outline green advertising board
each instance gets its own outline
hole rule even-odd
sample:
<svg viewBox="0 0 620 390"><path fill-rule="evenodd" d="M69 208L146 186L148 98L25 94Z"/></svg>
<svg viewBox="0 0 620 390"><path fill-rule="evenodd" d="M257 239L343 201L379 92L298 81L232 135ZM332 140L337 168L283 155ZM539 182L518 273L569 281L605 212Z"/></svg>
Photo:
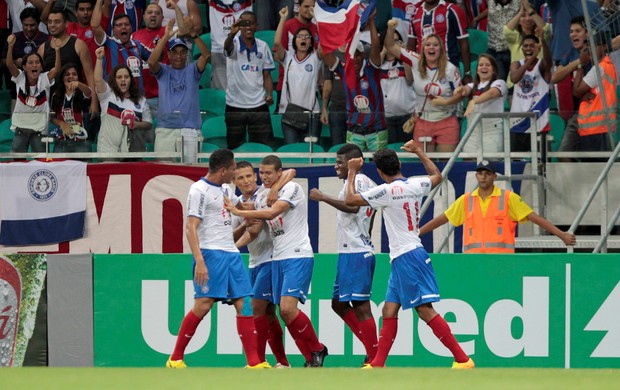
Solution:
<svg viewBox="0 0 620 390"><path fill-rule="evenodd" d="M433 254L432 258L443 300L434 306L445 317L465 351L473 357L478 367L557 367L620 368L620 259L618 255L566 254L467 255L458 254ZM180 324L193 302L190 255L94 255L95 366L163 366L174 345ZM325 366L360 366L365 350L331 309L332 286L336 270L337 254L317 254L315 260L313 279L307 303L302 308L312 319L320 339L330 350ZM226 305L216 305L199 327L187 350L186 361L190 366L220 366L243 367L245 362L237 334L233 309ZM398 334L387 363L391 366L450 367L453 358L412 310L400 313ZM372 300L373 312L379 324L390 268L387 255L381 254L377 258ZM286 335L285 344L292 366L303 366L303 360L290 336Z"/></svg>

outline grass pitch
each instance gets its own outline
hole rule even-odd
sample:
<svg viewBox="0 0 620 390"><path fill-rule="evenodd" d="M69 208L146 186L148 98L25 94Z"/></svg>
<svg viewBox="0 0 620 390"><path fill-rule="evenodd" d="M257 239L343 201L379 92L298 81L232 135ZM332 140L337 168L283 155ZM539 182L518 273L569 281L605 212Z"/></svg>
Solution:
<svg viewBox="0 0 620 390"><path fill-rule="evenodd" d="M198 389L286 389L291 390L358 389L532 389L620 389L620 370L604 369L512 369L478 368L466 371L456 371L446 368L392 368L368 370L341 368L270 370L257 371L232 368L191 368L184 370L173 370L162 368L25 368L0 368L0 389L8 389L143 389L179 389L183 390Z"/></svg>

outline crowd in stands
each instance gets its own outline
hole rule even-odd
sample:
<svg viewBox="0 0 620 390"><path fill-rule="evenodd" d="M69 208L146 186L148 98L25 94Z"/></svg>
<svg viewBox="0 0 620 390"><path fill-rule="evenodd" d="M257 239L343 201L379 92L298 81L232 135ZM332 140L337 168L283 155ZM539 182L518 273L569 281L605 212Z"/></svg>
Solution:
<svg viewBox="0 0 620 390"><path fill-rule="evenodd" d="M0 0L3 104L0 114L11 127L10 139L0 130L0 152L43 152L45 139L53 136L55 152L185 152L189 161L194 161L198 146L212 144L234 150L249 142L266 145L273 150L283 145L308 143L328 149L350 141L368 152L404 143L412 137L429 152L452 152L460 141L466 124L477 113L538 113L536 117L512 117L509 122L511 151L529 151L531 133L552 131L561 151L611 151L615 129L620 55L620 1L610 0L588 0L585 15L581 0L391 0L391 13L373 12L351 61L354 71L347 73L344 48L324 53L314 15L315 0ZM504 121L487 117L477 123L483 137L472 136L464 146L464 152L487 151L504 151ZM343 1L325 0L328 5L337 6Z"/></svg>

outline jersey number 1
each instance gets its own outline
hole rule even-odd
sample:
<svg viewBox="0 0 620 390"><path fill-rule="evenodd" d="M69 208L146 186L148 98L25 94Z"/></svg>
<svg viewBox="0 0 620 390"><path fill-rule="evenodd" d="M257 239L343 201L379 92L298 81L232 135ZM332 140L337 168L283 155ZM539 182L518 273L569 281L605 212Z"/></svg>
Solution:
<svg viewBox="0 0 620 390"><path fill-rule="evenodd" d="M412 231L418 228L419 222L419 203L417 202L416 201L414 205L416 217L415 226L414 225L410 207L409 202L405 202L403 205L403 210L404 208L407 218L407 227L409 231Z"/></svg>

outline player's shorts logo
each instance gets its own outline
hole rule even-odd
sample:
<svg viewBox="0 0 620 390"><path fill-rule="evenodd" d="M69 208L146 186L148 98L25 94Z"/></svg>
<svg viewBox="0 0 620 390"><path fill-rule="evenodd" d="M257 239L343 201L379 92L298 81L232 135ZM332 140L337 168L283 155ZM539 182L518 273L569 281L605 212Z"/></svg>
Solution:
<svg viewBox="0 0 620 390"><path fill-rule="evenodd" d="M58 187L58 182L56 176L51 171L43 169L35 172L31 175L28 181L28 190L33 199L40 201L46 201L52 198L56 194Z"/></svg>

